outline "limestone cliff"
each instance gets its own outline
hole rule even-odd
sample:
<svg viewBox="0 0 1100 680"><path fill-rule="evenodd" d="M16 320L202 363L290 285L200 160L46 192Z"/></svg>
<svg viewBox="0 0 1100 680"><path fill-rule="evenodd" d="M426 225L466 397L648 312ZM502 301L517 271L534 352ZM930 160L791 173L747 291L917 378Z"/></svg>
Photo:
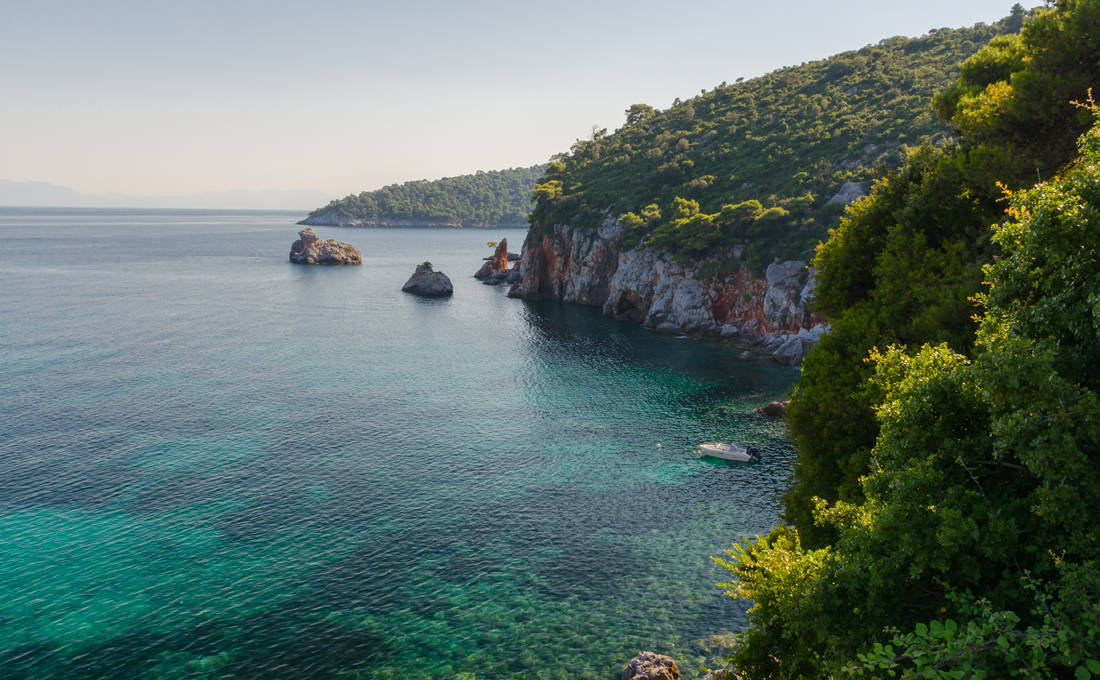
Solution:
<svg viewBox="0 0 1100 680"><path fill-rule="evenodd" d="M665 252L642 248L622 249L620 225L609 217L596 231L556 225L547 233L525 242L520 261L520 279L508 294L529 299L550 299L601 307L606 316L632 320L657 331L694 333L740 339L786 363L799 364L808 347L828 329L808 309L815 283L811 272L801 260L769 264L763 279L755 278L744 267L724 268L721 264L737 260L733 251L719 252L700 261L677 262ZM709 269L717 272L708 276L699 275L700 267L710 260Z"/></svg>

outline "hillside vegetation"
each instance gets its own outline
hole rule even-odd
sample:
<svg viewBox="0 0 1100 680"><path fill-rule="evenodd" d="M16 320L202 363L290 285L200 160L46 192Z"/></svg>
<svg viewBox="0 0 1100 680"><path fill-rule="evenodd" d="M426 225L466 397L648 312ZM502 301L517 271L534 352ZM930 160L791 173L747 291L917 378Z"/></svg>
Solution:
<svg viewBox="0 0 1100 680"><path fill-rule="evenodd" d="M534 235L556 223L585 227L597 226L607 215L622 218L627 246L643 243L687 256L697 256L716 246L748 242L745 258L756 268L779 257L806 256L837 222L843 205L828 202L846 182L865 182L905 161L905 146L949 136L931 108L932 96L956 80L959 64L997 36L1019 30L1025 14L1022 10L997 24L935 30L917 39L894 37L866 47L730 85L725 84L660 112L640 103L627 109L625 124L615 132L595 131L590 139L576 141L569 153L555 156L538 186L532 220Z"/></svg>
<svg viewBox="0 0 1100 680"><path fill-rule="evenodd" d="M897 677L902 678L1091 678L1100 672L1100 373L1100 111L1090 98L1100 87L1100 0L1060 0L1029 18L1020 34L998 37L963 65L958 80L935 99L935 108L953 128L951 143L914 149L904 166L877 182L869 198L852 205L813 261L819 272L817 308L833 328L809 353L788 416L798 453L794 485L785 500L788 525L732 548L726 564L735 576L729 592L755 602L730 662L741 678Z"/></svg>
<svg viewBox="0 0 1100 680"><path fill-rule="evenodd" d="M312 224L356 224L393 223L465 226L481 227L518 226L525 225L532 206L531 195L536 182L546 169L545 164L531 167L484 172L430 181L421 180L389 185L377 190L350 195L311 212L304 222Z"/></svg>

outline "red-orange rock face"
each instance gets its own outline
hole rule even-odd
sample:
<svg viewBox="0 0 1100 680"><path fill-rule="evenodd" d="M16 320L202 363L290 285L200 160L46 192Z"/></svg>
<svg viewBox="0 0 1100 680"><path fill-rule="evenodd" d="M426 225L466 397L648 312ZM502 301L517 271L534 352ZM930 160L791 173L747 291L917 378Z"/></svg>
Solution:
<svg viewBox="0 0 1100 680"><path fill-rule="evenodd" d="M510 296L530 299L551 299L580 304L602 306L608 297L610 281L619 263L621 229L615 220L610 220L597 230L588 231L557 225L534 244L527 240L521 257L520 270L522 278L510 292Z"/></svg>
<svg viewBox="0 0 1100 680"><path fill-rule="evenodd" d="M736 338L761 347L781 361L798 364L808 347L828 330L808 309L815 283L811 272L802 261L777 262L768 266L764 279L753 277L730 252L718 252L700 261L676 262L669 254L644 248L621 249L621 230L615 219L608 219L597 231L556 225L536 240L525 242L520 265L520 281L509 291L510 296L531 299L550 299L602 307L605 315L634 321L658 331L696 333ZM710 276L698 275L700 265L707 261L720 272Z"/></svg>
<svg viewBox="0 0 1100 680"><path fill-rule="evenodd" d="M492 257L475 273L474 277L480 280L484 280L495 274L508 271L508 246L507 239L502 239L498 245Z"/></svg>

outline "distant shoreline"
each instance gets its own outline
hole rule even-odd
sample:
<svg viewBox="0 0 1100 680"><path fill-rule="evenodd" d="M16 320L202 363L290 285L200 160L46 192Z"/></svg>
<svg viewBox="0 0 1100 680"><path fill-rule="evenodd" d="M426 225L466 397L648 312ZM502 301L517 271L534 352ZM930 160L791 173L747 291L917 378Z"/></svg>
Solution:
<svg viewBox="0 0 1100 680"><path fill-rule="evenodd" d="M309 222L303 220L296 223L305 226L316 226L353 229L401 229L418 228L447 229L456 230L460 229L481 230L506 229L528 229L530 224L504 225L472 225L468 226L439 223L380 224L346 224L315 222Z"/></svg>
<svg viewBox="0 0 1100 680"><path fill-rule="evenodd" d="M39 211L98 212L124 212L139 213L166 212L237 213L283 213L297 215L302 213L302 209L274 208L251 208L183 207L179 208L169 207L124 207L82 206L19 205L0 205L0 211Z"/></svg>

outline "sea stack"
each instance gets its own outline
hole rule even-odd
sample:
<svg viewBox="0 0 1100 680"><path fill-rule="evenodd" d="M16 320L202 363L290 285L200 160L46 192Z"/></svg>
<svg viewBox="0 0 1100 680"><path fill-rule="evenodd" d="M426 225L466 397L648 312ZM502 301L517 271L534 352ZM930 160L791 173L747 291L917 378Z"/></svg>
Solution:
<svg viewBox="0 0 1100 680"><path fill-rule="evenodd" d="M430 262L424 262L416 267L415 272L402 287L402 291L428 297L444 297L453 295L453 285L449 278L444 273L434 271Z"/></svg>
<svg viewBox="0 0 1100 680"><path fill-rule="evenodd" d="M488 258L485 263L473 276L480 280L490 279L495 274L507 273L509 261L508 244L506 237L500 241L492 257Z"/></svg>
<svg viewBox="0 0 1100 680"><path fill-rule="evenodd" d="M310 227L298 232L300 238L292 244L289 257L291 262L303 264L340 265L357 265L362 264L362 256L359 250L350 244L333 240L322 241Z"/></svg>

